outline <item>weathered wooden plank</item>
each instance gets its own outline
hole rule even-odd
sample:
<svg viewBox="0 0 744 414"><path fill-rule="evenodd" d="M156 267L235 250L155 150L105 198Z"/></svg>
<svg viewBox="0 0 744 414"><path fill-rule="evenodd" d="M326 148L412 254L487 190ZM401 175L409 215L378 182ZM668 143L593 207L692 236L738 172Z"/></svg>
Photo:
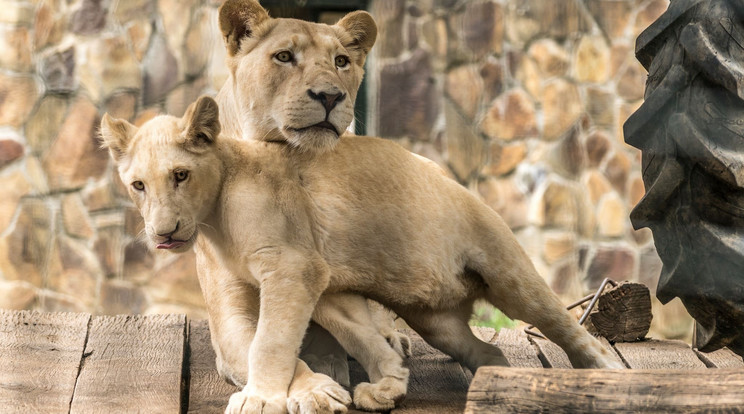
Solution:
<svg viewBox="0 0 744 414"><path fill-rule="evenodd" d="M727 348L723 348L716 351L708 353L702 352L695 349L695 351L698 356L705 364L707 366L711 368L744 368L744 362L743 358Z"/></svg>
<svg viewBox="0 0 744 414"><path fill-rule="evenodd" d="M474 335L479 339L487 343L491 343L492 340L496 337L498 333L495 329L487 327L469 326Z"/></svg>
<svg viewBox="0 0 744 414"><path fill-rule="evenodd" d="M499 347L509 362L512 367L523 367L542 368L543 366L538 357L537 352L530 343L525 333L521 330L508 329L504 328L499 331L496 337L491 340L491 343Z"/></svg>
<svg viewBox="0 0 744 414"><path fill-rule="evenodd" d="M393 409L391 413L398 414L461 413L465 407L466 395L469 384L461 366L456 361L428 345L418 336L409 331L407 333L411 339L412 345L412 357L406 361L410 371L408 395L399 408Z"/></svg>
<svg viewBox="0 0 744 414"><path fill-rule="evenodd" d="M556 344L548 340L535 337L530 337L529 339L533 345L537 348L539 357L543 364L550 368L561 368L570 369L572 366L565 352Z"/></svg>
<svg viewBox="0 0 744 414"><path fill-rule="evenodd" d="M616 343L614 347L631 369L678 369L676 370L702 369L706 368L705 364L698 358L690 346L681 341L663 341L650 339L645 341L624 343Z"/></svg>
<svg viewBox="0 0 744 414"><path fill-rule="evenodd" d="M231 394L238 391L238 387L230 385L217 372L215 360L215 353L211 344L208 324L207 320L191 320L189 324L189 395L188 412L209 413L223 413L226 407Z"/></svg>
<svg viewBox="0 0 744 414"><path fill-rule="evenodd" d="M670 413L719 412L740 412L744 404L744 371L740 369L703 370L693 373L677 370L614 370L528 369L497 367L481 367L476 374L468 394L466 413L546 412L557 413L598 412L647 412Z"/></svg>
<svg viewBox="0 0 744 414"><path fill-rule="evenodd" d="M565 352L556 344L547 340L535 337L529 337L530 341L538 348L538 355L545 366L552 368L573 368ZM610 351L611 357L621 364L624 364L611 344L605 338L599 337L598 339L602 345Z"/></svg>
<svg viewBox="0 0 744 414"><path fill-rule="evenodd" d="M122 315L113 317L93 317L81 370L72 402L72 411L78 413L138 412L145 409L149 412L176 413L181 412L182 383L186 328L186 319L184 315Z"/></svg>
<svg viewBox="0 0 744 414"><path fill-rule="evenodd" d="M68 413L82 357L91 316L87 314L57 313L46 313L0 310L0 410L4 413Z"/></svg>

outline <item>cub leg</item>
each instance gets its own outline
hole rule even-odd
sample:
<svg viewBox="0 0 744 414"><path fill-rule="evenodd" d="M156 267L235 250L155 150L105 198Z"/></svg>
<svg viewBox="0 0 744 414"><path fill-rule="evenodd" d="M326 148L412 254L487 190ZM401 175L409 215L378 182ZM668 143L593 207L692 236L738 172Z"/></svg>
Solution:
<svg viewBox="0 0 744 414"><path fill-rule="evenodd" d="M371 317L378 329L381 335L386 338L391 347L403 358L411 357L411 347L410 338L403 333L395 330L395 314L390 310L379 303L369 299L368 298L367 303Z"/></svg>
<svg viewBox="0 0 744 414"><path fill-rule="evenodd" d="M397 312L427 343L445 353L464 365L474 373L481 366L489 365L510 366L499 347L483 342L474 335L467 323L472 313L472 301L467 301L458 308L451 310L434 310L408 309L404 310L396 309Z"/></svg>
<svg viewBox="0 0 744 414"><path fill-rule="evenodd" d="M509 317L533 324L540 329L543 334L562 348L575 368L623 368L601 344L598 340L589 334L568 312L555 294L537 272L529 258L503 222L499 221L483 224L481 234L485 231L491 234L483 237L482 251L471 255L468 266L479 273L486 285L486 298Z"/></svg>
<svg viewBox="0 0 744 414"><path fill-rule="evenodd" d="M336 337L350 355L360 363L368 374L371 382L358 384L354 391L354 402L357 408L374 411L390 410L405 397L409 374L408 368L403 367L403 361L398 352L391 347L387 339L381 334L372 318L367 302L363 297L355 294L323 294L317 303L313 318Z"/></svg>
<svg viewBox="0 0 744 414"><path fill-rule="evenodd" d="M258 289L227 271L220 265L208 245L201 249L197 249L197 266L199 279L208 309L211 340L217 356L217 368L221 375L231 383L243 387L249 382L249 350L252 346L258 325L260 300ZM351 397L347 391L326 375L313 373L304 362L295 357L291 383L287 401L278 407L272 407L283 413L288 409L293 413L299 412L318 413L345 412L347 405L351 403ZM228 412L252 412L248 394L240 391L231 397ZM267 413L272 406L268 406L264 408Z"/></svg>

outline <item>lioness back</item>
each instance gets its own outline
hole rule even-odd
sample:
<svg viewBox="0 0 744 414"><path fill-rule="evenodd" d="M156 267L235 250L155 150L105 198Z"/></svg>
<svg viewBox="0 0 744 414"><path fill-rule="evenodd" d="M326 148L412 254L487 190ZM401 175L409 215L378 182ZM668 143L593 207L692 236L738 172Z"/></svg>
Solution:
<svg viewBox="0 0 744 414"><path fill-rule="evenodd" d="M467 297L481 281L463 274L465 255L475 253L478 236L495 237L508 230L499 216L483 205L466 189L443 174L437 165L414 155L392 141L369 137L342 137L335 150L320 156L301 154L281 144L270 144L251 141L231 144L272 152L271 163L261 167L283 177L297 176L303 192L292 197L308 202L308 222L321 254L332 268L330 290L335 291L357 291L373 298L388 299L395 296L395 302L410 304L438 301L434 306L444 306L449 299ZM512 240L503 241L509 251ZM452 279L451 274L462 274L462 278ZM520 248L516 244L512 247L518 252Z"/></svg>

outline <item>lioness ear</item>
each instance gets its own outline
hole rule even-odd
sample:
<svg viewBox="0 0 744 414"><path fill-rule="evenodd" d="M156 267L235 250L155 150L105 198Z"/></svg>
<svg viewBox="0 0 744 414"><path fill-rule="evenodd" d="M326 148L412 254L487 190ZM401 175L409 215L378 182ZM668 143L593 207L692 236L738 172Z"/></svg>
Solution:
<svg viewBox="0 0 744 414"><path fill-rule="evenodd" d="M221 126L219 120L219 109L215 100L207 96L202 96L188 107L182 121L185 128L185 143L193 147L201 147L212 144L217 138L221 130Z"/></svg>
<svg viewBox="0 0 744 414"><path fill-rule="evenodd" d="M258 24L269 18L268 12L255 0L228 0L220 7L219 14L219 25L224 38L225 44L229 55L233 56L239 51L241 42L244 37L250 37Z"/></svg>
<svg viewBox="0 0 744 414"><path fill-rule="evenodd" d="M348 14L341 19L336 25L345 30L350 37L347 39L341 39L347 49L353 49L358 50L361 54L361 64L363 64L366 56L374 44L377 36L377 27L375 22L371 15L364 11L356 11Z"/></svg>
<svg viewBox="0 0 744 414"><path fill-rule="evenodd" d="M101 121L100 131L103 148L107 148L112 158L117 162L126 154L126 150L131 137L135 135L138 129L136 127L125 120L113 118L106 113L103 117Z"/></svg>

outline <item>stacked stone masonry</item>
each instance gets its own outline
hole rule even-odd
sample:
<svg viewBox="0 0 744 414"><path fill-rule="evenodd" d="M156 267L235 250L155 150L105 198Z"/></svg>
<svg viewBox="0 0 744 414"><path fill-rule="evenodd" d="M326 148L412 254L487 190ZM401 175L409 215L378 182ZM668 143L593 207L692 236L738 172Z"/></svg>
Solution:
<svg viewBox="0 0 744 414"><path fill-rule="evenodd" d="M643 99L646 72L633 55L635 37L665 10L669 0L371 0L369 7L379 25L379 37L368 64L369 96L367 132L396 140L413 151L433 159L504 217L548 283L567 301L582 296L606 278L640 281L654 288L661 266L649 230L633 231L627 214L644 193L640 170L640 153L623 143L622 125ZM143 223L95 136L103 112L140 124L162 112L180 115L199 94L216 94L227 76L217 20L218 0L0 0L0 205L0 308L81 311L105 314L183 312L197 318L205 316L192 253L178 256L149 251L139 242ZM674 337L687 334L691 325L678 305L665 306L654 320L657 334Z"/></svg>

